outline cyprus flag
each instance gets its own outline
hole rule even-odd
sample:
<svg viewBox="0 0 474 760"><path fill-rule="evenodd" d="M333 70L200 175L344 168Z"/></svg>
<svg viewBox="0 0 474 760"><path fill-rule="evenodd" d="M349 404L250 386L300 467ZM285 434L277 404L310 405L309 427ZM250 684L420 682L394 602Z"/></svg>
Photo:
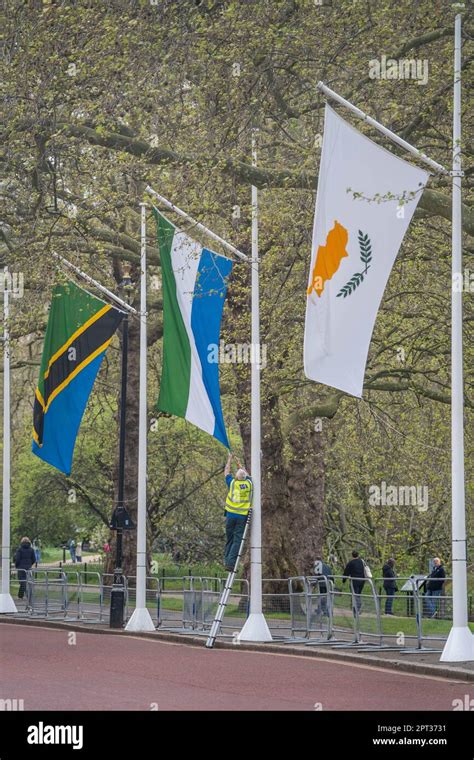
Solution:
<svg viewBox="0 0 474 760"><path fill-rule="evenodd" d="M342 390L361 398L368 351L377 313L388 278L404 236L428 178L429 174L380 147L348 124L326 105L325 122L313 233L312 254L308 286L304 346L304 368L308 378Z"/></svg>

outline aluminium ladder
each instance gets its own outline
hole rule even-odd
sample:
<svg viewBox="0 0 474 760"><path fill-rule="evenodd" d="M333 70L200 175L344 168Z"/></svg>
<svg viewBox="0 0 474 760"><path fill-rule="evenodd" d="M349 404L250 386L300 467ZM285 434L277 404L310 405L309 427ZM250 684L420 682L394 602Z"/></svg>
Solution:
<svg viewBox="0 0 474 760"><path fill-rule="evenodd" d="M250 523L252 510L250 509L248 514L237 558L233 570L229 572L217 609L215 618L212 624L206 644L206 648L212 648L214 644L220 628L227 604L228 600L243 551Z"/></svg>

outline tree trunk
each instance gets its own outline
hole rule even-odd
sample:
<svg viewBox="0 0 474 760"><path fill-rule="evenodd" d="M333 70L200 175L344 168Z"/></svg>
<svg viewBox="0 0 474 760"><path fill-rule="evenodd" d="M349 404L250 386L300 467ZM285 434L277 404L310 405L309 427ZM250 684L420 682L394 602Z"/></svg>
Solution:
<svg viewBox="0 0 474 760"><path fill-rule="evenodd" d="M288 465L288 485L291 521L289 532L290 549L298 574L311 574L315 558L323 555L324 532L325 494L324 461L323 452L322 433L314 430L310 424L297 426L289 435L289 441L292 448L292 455Z"/></svg>

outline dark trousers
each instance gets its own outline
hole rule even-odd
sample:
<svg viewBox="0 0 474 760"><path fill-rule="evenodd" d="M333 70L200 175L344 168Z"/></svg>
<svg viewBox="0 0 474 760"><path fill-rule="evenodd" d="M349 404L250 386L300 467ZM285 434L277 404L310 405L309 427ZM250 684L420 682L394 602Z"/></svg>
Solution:
<svg viewBox="0 0 474 760"><path fill-rule="evenodd" d="M360 581L352 580L352 587L354 594L354 606L353 610L354 614L360 612L362 604L361 594L366 581Z"/></svg>
<svg viewBox="0 0 474 760"><path fill-rule="evenodd" d="M424 598L424 602L425 614L432 616L438 611L439 600L442 590L440 589L438 590L427 590Z"/></svg>
<svg viewBox="0 0 474 760"><path fill-rule="evenodd" d="M17 569L17 575L19 582L18 598L22 599L25 593L27 584L26 582L27 574L26 570L22 569Z"/></svg>
<svg viewBox="0 0 474 760"><path fill-rule="evenodd" d="M226 542L224 554L224 565L227 567L234 567L237 559L246 523L246 519L242 517L235 517L228 513L226 515Z"/></svg>
<svg viewBox="0 0 474 760"><path fill-rule="evenodd" d="M317 615L329 616L328 609L328 597L326 589L323 591L320 590L319 603L317 611Z"/></svg>
<svg viewBox="0 0 474 760"><path fill-rule="evenodd" d="M390 589L385 589L387 597L385 603L385 614L392 614L392 609L395 593L395 589L392 589L388 588Z"/></svg>

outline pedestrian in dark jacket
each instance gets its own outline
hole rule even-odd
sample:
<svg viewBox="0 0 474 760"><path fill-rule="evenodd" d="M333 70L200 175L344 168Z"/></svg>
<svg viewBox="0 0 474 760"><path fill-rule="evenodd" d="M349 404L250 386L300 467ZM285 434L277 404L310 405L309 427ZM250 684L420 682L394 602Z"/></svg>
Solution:
<svg viewBox="0 0 474 760"><path fill-rule="evenodd" d="M424 601L425 601L425 609L427 614L432 617L436 617L437 613L438 598L441 594L445 580L446 574L440 558L437 557L432 560L434 565L432 571L419 587L420 589L424 588L426 589Z"/></svg>
<svg viewBox="0 0 474 760"><path fill-rule="evenodd" d="M29 538L24 536L21 540L20 546L15 553L14 561L19 581L20 581L18 595L19 599L23 598L26 588L26 581L27 573L36 561L36 557Z"/></svg>
<svg viewBox="0 0 474 760"><path fill-rule="evenodd" d="M321 614L324 616L328 616L328 602L330 598L328 594L327 581L334 581L333 572L330 566L323 561L321 557L317 557L314 564L313 570L319 590L320 604L318 605L317 614Z"/></svg>
<svg viewBox="0 0 474 760"><path fill-rule="evenodd" d="M351 582L351 586L354 593L355 605L357 612L359 612L361 608L361 595L365 582L365 568L364 561L359 557L359 553L355 549L352 553L352 559L347 564L343 573L343 584L349 578Z"/></svg>
<svg viewBox="0 0 474 760"><path fill-rule="evenodd" d="M393 615L392 607L395 594L398 589L396 582L396 574L394 570L395 560L390 557L384 565L382 571L384 580L383 582L383 586L387 596L385 604L385 615Z"/></svg>

